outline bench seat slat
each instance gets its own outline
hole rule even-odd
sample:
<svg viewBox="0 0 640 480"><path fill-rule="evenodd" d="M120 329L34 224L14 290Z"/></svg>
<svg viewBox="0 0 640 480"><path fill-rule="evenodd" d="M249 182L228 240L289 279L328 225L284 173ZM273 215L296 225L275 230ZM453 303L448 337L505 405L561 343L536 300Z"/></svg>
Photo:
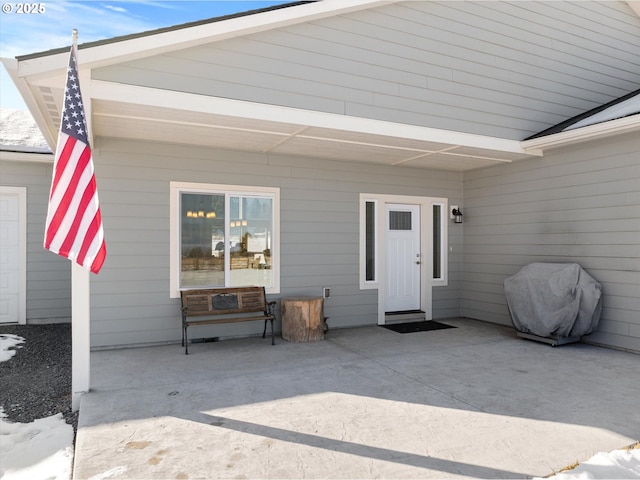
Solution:
<svg viewBox="0 0 640 480"><path fill-rule="evenodd" d="M191 321L187 320L186 323L190 325L205 324L218 324L231 323L251 321L270 320L273 316L259 316L255 317L245 317L219 318L214 318L202 320L197 320Z"/></svg>

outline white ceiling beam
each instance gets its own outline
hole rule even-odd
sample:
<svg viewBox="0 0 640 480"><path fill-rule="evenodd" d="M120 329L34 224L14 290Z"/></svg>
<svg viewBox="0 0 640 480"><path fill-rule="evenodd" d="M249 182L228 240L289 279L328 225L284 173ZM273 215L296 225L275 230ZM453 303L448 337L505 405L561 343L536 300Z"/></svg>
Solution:
<svg viewBox="0 0 640 480"><path fill-rule="evenodd" d="M438 143L524 155L537 156L542 155L534 149L524 150L519 141L413 125L321 112L201 95L93 80L91 87L92 99L118 102L187 111L206 114L212 114L270 122L275 122L372 135L377 135L402 139Z"/></svg>

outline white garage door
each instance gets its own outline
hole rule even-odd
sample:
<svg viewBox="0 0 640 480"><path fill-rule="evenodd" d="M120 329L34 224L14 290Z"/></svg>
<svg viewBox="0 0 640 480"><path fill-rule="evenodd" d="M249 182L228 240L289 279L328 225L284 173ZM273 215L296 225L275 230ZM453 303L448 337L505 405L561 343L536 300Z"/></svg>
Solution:
<svg viewBox="0 0 640 480"><path fill-rule="evenodd" d="M26 203L26 187L0 187L0 323L26 323Z"/></svg>

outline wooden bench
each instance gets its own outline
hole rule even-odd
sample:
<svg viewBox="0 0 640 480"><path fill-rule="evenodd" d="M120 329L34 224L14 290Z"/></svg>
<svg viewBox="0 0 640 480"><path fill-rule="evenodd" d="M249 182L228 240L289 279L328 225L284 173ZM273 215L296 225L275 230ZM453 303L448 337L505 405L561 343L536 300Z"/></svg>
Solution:
<svg viewBox="0 0 640 480"><path fill-rule="evenodd" d="M263 339L266 335L267 321L271 322L272 345L275 345L274 327L273 322L275 318L275 301L267 302L264 287L230 287L225 288L187 290L181 291L182 311L182 344L185 348L185 354L188 354L188 347L187 328L192 325L218 324L264 320Z"/></svg>

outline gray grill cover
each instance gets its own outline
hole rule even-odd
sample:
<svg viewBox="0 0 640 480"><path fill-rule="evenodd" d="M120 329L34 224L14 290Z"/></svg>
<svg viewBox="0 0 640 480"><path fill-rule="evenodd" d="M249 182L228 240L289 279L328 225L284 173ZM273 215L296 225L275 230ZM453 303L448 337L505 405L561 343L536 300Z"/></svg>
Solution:
<svg viewBox="0 0 640 480"><path fill-rule="evenodd" d="M516 330L523 333L529 333L543 337L579 337L593 332L598 326L601 310L601 286L576 263L533 263L523 267L518 273L504 280L504 288L512 321Z"/></svg>

